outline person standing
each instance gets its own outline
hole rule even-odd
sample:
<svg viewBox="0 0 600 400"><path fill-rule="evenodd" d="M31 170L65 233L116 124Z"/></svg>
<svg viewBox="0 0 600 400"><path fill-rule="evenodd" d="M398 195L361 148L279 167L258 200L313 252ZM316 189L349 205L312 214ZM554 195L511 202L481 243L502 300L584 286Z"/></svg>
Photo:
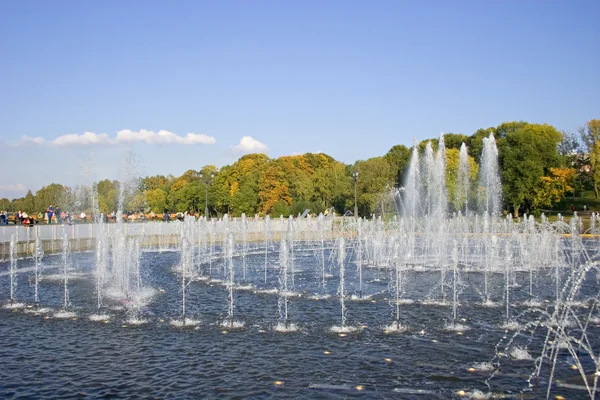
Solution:
<svg viewBox="0 0 600 400"><path fill-rule="evenodd" d="M62 224L61 210L60 206L57 206L55 210L56 217L57 221L57 224Z"/></svg>
<svg viewBox="0 0 600 400"><path fill-rule="evenodd" d="M54 212L52 204L50 204L47 209L46 211L47 211L48 220L48 224L51 224L52 222L53 210Z"/></svg>

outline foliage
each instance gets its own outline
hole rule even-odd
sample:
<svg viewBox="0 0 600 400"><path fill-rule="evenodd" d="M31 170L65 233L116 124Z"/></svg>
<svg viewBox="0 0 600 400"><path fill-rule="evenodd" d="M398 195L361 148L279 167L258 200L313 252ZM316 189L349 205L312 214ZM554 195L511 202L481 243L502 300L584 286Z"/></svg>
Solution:
<svg viewBox="0 0 600 400"><path fill-rule="evenodd" d="M100 211L101 213L109 214L117 209L120 185L118 181L113 181L106 179L98 182L95 186L98 195L97 199Z"/></svg>
<svg viewBox="0 0 600 400"><path fill-rule="evenodd" d="M373 214L378 204L378 195L386 190L390 191L394 181L394 172L387 160L383 157L376 157L363 161L359 161L354 165L359 174L357 184L356 182L358 210L360 216L369 217ZM351 198L345 203L348 210L353 210L353 199Z"/></svg>
<svg viewBox="0 0 600 400"><path fill-rule="evenodd" d="M290 207L285 201L279 200L273 207L271 214L274 217L280 217L278 216L288 217L290 213Z"/></svg>
<svg viewBox="0 0 600 400"><path fill-rule="evenodd" d="M411 149L410 149L403 145L395 145L385 154L384 158L387 160L391 167L395 178L395 184L401 187L405 170L410 162L411 153Z"/></svg>
<svg viewBox="0 0 600 400"><path fill-rule="evenodd" d="M563 167L576 167L577 165L583 157L582 150L582 144L577 135L565 131L561 131L562 138L558 145L557 149L560 160L560 165Z"/></svg>
<svg viewBox="0 0 600 400"><path fill-rule="evenodd" d="M466 143L469 149L469 153L474 159L478 164L483 150L483 139L489 137L489 135L495 133L495 128L491 127L486 129L479 129L472 135L471 135Z"/></svg>
<svg viewBox="0 0 600 400"><path fill-rule="evenodd" d="M8 211L8 210L12 211L11 208L11 203L9 199L7 198L1 198L0 201L0 211Z"/></svg>
<svg viewBox="0 0 600 400"><path fill-rule="evenodd" d="M145 196L147 205L150 210L156 213L162 213L167 206L167 192L160 188L156 188L145 191Z"/></svg>
<svg viewBox="0 0 600 400"><path fill-rule="evenodd" d="M462 144L468 142L469 138L467 135L462 134L446 133L448 134L444 134L444 141L446 149L455 149L459 150Z"/></svg>
<svg viewBox="0 0 600 400"><path fill-rule="evenodd" d="M155 175L125 182L105 179L95 183L93 189L86 186L69 187L54 183L39 189L34 195L30 190L24 197L12 200L0 199L0 210L36 212L45 210L49 204L58 205L65 211L77 212L81 211L92 212L94 195L100 211L106 214L117 210L121 190L125 188L123 210L162 213L164 209L202 213L207 203L211 215L271 214L275 217L300 214L307 208L314 214L333 207L339 215L354 209L354 186L352 174L356 170L359 174L356 184L357 202L360 216L393 212L396 206L393 190L395 186L401 186L403 174L410 161L412 149L402 145L395 145L382 157L376 157L347 166L327 154L316 153L270 158L264 154L249 154L220 169L213 165L206 165L197 170L192 168L179 176ZM520 121L502 123L498 126L478 130L470 136L452 133L444 134L447 161L446 182L450 206L459 211L465 202L456 195L460 145L465 142L469 150L469 181L473 182L477 175L477 164L483 149L483 139L494 133L497 142L505 205L514 210L553 206L568 194L583 191L587 181L593 182L597 196L600 184L600 120L591 120L580 131L581 141L573 134L557 131L554 127ZM437 138L423 141L415 145L423 150L429 141L435 151L438 142ZM583 151L582 141L587 151Z"/></svg>
<svg viewBox="0 0 600 400"><path fill-rule="evenodd" d="M519 216L519 209L522 205L527 209L533 205L533 196L539 185L540 180L551 167L558 166L559 160L557 146L563 136L555 128L549 125L532 124L518 122L501 124L495 132L500 132L498 143L500 151L501 174L503 185L503 197L508 205L513 208L514 216Z"/></svg>
<svg viewBox="0 0 600 400"><path fill-rule="evenodd" d="M460 211L466 200L457 195L457 185L459 170L460 151L454 148L446 149L446 184L448 191L448 198L450 203L454 208L455 211ZM469 181L472 185L476 181L478 172L478 166L473 157L468 156L469 172Z"/></svg>
<svg viewBox="0 0 600 400"><path fill-rule="evenodd" d="M573 168L550 168L550 176L545 176L541 177L538 186L535 191L532 203L534 207L550 207L559 202L564 198L566 194L573 191L572 183L575 177L577 171Z"/></svg>
<svg viewBox="0 0 600 400"><path fill-rule="evenodd" d="M64 208L65 204L68 200L67 195L69 190L64 186L59 184L53 183L38 190L36 193L34 202L36 211L45 211L51 203L55 208L59 205Z"/></svg>
<svg viewBox="0 0 600 400"><path fill-rule="evenodd" d="M594 187L595 197L599 199L600 173L600 120L596 119L589 120L585 127L580 128L579 132L588 150L590 170L591 177Z"/></svg>

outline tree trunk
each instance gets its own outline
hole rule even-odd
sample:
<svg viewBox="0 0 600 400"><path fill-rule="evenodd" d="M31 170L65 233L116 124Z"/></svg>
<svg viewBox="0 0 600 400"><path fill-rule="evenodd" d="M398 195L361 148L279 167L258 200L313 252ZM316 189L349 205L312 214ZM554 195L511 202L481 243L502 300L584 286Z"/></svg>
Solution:
<svg viewBox="0 0 600 400"><path fill-rule="evenodd" d="M597 182L594 182L594 188L595 194L595 198L598 199L599 195Z"/></svg>

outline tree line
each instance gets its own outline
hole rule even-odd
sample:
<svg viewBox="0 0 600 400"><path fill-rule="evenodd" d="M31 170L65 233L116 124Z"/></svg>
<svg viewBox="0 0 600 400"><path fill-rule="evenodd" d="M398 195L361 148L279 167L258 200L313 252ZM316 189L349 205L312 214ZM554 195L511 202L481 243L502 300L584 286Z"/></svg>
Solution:
<svg viewBox="0 0 600 400"><path fill-rule="evenodd" d="M396 144L383 156L357 161L352 165L343 164L327 154L315 153L270 158L264 154L245 155L232 164L218 168L209 164L197 170L190 169L179 177L159 175L143 177L124 182L105 179L93 184L93 188L86 186L70 187L56 183L43 187L34 194L30 190L22 199L0 199L1 210L35 212L44 211L49 204L60 205L64 210L93 212L94 196L101 212L107 214L118 209L120 193L124 211L139 211L161 213L165 210L172 212L187 211L203 215L207 205L210 216L223 215L296 215L309 208L314 214L333 208L339 215L354 209L354 196L355 184L359 216L385 213L395 206L390 199L394 188L401 187L405 171L410 161L412 148ZM578 132L559 131L551 125L522 122L506 122L494 127L478 130L471 135L448 133L444 135L447 162L446 181L450 201L449 211L459 210L461 205L452 203L458 168L459 150L462 143L468 145L471 181L476 191L477 167L483 148L483 139L491 134L495 136L499 153L499 164L503 193L504 209L514 215L552 207L569 195L581 192L587 188L593 189L598 198L600 189L600 120L589 120ZM422 152L429 140L437 149L437 137L415 144ZM358 171L358 179L353 180L353 171Z"/></svg>

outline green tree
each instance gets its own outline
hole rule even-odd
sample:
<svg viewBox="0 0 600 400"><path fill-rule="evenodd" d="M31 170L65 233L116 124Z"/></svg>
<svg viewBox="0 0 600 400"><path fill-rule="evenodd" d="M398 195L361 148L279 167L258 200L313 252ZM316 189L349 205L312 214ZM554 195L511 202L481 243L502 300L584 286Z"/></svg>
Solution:
<svg viewBox="0 0 600 400"><path fill-rule="evenodd" d="M188 183L182 188L176 192L177 198L176 209L179 211L188 211L197 212L200 210L204 209L205 201L205 189L204 185L199 182L195 181L195 182Z"/></svg>
<svg viewBox="0 0 600 400"><path fill-rule="evenodd" d="M457 184L459 167L460 151L454 148L446 149L446 186L448 190L448 198L455 211L461 210L467 199L457 195ZM478 166L472 156L468 156L469 170L469 180L472 185L474 184L477 178L478 170Z"/></svg>
<svg viewBox="0 0 600 400"><path fill-rule="evenodd" d="M9 199L5 198L1 198L0 201L0 211L7 211L11 209L11 203Z"/></svg>
<svg viewBox="0 0 600 400"><path fill-rule="evenodd" d="M170 186L173 182L173 177L166 177L162 175L154 175L156 176L151 176L141 179L140 184L140 191L147 191L157 189L161 189L164 191L168 191Z"/></svg>
<svg viewBox="0 0 600 400"><path fill-rule="evenodd" d="M167 206L167 195L166 191L160 188L156 188L145 191L145 195L146 201L149 208L156 213L162 213Z"/></svg>
<svg viewBox="0 0 600 400"><path fill-rule="evenodd" d="M24 204L24 198L16 198L11 201L11 208L9 211L15 212L20 210L22 211L25 209Z"/></svg>
<svg viewBox="0 0 600 400"><path fill-rule="evenodd" d="M346 200L350 197L352 189L352 182L350 177L351 171L346 169L346 166L326 154L321 153L317 154L304 154L314 170L312 177L313 195L312 200L321 205L323 209L332 207L335 207L338 213L344 213Z"/></svg>
<svg viewBox="0 0 600 400"><path fill-rule="evenodd" d="M498 128L497 132L501 132L499 141L501 174L503 185L503 196L507 204L513 208L514 216L518 216L520 206L527 208L533 205L533 199L536 188L539 186L540 180L548 172L549 168L558 166L559 162L557 146L563 136L554 127L546 124L531 124L520 122L518 123L505 123Z"/></svg>
<svg viewBox="0 0 600 400"><path fill-rule="evenodd" d="M231 200L231 208L233 216L239 216L243 213L250 216L254 215L257 211L258 207L259 191L258 181L259 177L258 171L255 171L243 176L239 182L239 187L235 192Z"/></svg>
<svg viewBox="0 0 600 400"><path fill-rule="evenodd" d="M444 140L446 149L455 149L459 150L463 142L464 144L468 143L469 137L466 135L462 134L446 133L448 134L444 134Z"/></svg>
<svg viewBox="0 0 600 400"><path fill-rule="evenodd" d="M220 214L230 213L229 212L231 201L230 188L229 186L231 166L223 166L213 180L209 188L209 208L213 208Z"/></svg>
<svg viewBox="0 0 600 400"><path fill-rule="evenodd" d="M120 185L118 181L113 181L106 179L96 183L95 187L98 197L98 201L100 212L105 214L109 214L113 211L117 211L118 200L119 194L119 187ZM73 205L73 211L77 211L75 209L75 205Z"/></svg>
<svg viewBox="0 0 600 400"><path fill-rule="evenodd" d="M596 119L589 120L585 127L580 128L579 133L587 148L590 162L590 173L596 198L599 197L600 173L600 120Z"/></svg>
<svg viewBox="0 0 600 400"><path fill-rule="evenodd" d="M34 196L31 191L32 190L28 190L25 197L23 201L23 206L22 204L23 211L25 211L29 214L31 214L35 212L35 200ZM46 208L44 208L45 212Z"/></svg>
<svg viewBox="0 0 600 400"><path fill-rule="evenodd" d="M403 145L395 145L386 153L384 157L389 164L392 169L395 179L395 183L399 186L403 185L402 184L404 172L410 161L412 150Z"/></svg>
<svg viewBox="0 0 600 400"><path fill-rule="evenodd" d="M495 134L495 128L490 128L477 130L474 134L469 137L466 143L469 149L469 153L476 161L478 163L480 159L483 149L483 139L489 137L490 134Z"/></svg>
<svg viewBox="0 0 600 400"><path fill-rule="evenodd" d="M36 192L35 199L35 208L38 212L41 211L45 211L51 203L54 207L61 206L64 210L64 205L67 200L68 188L60 184L54 183L47 186L43 187Z"/></svg>
<svg viewBox="0 0 600 400"><path fill-rule="evenodd" d="M270 162L270 159L264 154L249 154L242 157L237 161L227 170L223 180L219 180L219 183L224 184L229 192L229 199L228 211L234 215L238 216L242 213L252 215L258 211L258 205L259 179L261 174Z"/></svg>
<svg viewBox="0 0 600 400"><path fill-rule="evenodd" d="M373 214L377 206L378 195L385 190L390 190L394 182L394 173L387 160L383 157L377 157L363 161L359 161L354 165L359 174L357 184L358 207L359 215L369 217ZM353 197L346 203L347 209L353 209Z"/></svg>
<svg viewBox="0 0 600 400"><path fill-rule="evenodd" d="M277 218L281 216L286 217L288 217L290 213L290 208L286 201L280 200L275 204L270 213L270 214L273 218Z"/></svg>

